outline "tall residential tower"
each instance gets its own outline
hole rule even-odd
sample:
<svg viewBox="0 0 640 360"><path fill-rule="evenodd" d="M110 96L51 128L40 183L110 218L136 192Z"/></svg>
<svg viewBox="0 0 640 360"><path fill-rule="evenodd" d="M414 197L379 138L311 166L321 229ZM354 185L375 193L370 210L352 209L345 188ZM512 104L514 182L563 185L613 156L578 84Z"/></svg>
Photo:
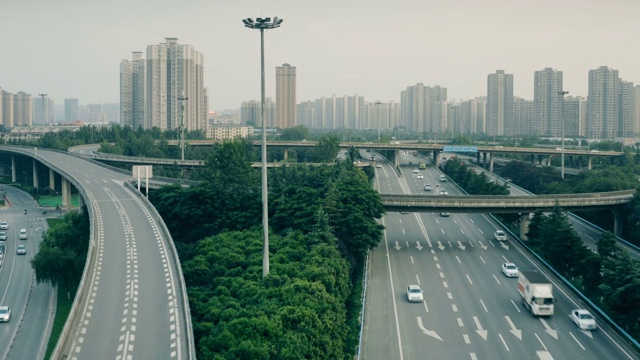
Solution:
<svg viewBox="0 0 640 360"><path fill-rule="evenodd" d="M273 127L281 129L295 127L296 125L296 68L286 63L279 67L276 68L276 122Z"/></svg>
<svg viewBox="0 0 640 360"><path fill-rule="evenodd" d="M562 116L563 106L563 95L558 94L563 90L563 73L550 68L544 68L546 69L534 72L534 98L533 103L534 109L532 134L539 136L561 137L563 120Z"/></svg>
<svg viewBox="0 0 640 360"><path fill-rule="evenodd" d="M513 88L514 80L512 74L505 74L504 70L497 70L495 74L488 74L486 110L486 131L488 136L515 135L516 129L513 119Z"/></svg>

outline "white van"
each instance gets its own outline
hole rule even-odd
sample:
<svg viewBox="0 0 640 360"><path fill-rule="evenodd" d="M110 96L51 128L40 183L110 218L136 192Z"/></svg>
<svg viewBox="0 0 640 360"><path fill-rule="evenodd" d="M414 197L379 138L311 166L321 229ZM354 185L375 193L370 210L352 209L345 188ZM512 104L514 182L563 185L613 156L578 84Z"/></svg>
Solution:
<svg viewBox="0 0 640 360"><path fill-rule="evenodd" d="M19 234L19 239L22 240L27 240L28 236L27 234L27 230L25 228L21 228Z"/></svg>
<svg viewBox="0 0 640 360"><path fill-rule="evenodd" d="M442 182L446 182L447 180L446 181L446 176L444 175L440 175L439 181L440 180Z"/></svg>

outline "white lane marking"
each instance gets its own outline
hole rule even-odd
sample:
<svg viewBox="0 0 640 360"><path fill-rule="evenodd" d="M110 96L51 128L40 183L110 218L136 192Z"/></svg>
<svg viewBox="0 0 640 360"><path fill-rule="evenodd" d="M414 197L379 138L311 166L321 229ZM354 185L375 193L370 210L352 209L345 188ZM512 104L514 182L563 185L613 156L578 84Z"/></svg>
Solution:
<svg viewBox="0 0 640 360"><path fill-rule="evenodd" d="M411 257L410 255L411 263L414 264L414 260L412 255Z"/></svg>
<svg viewBox="0 0 640 360"><path fill-rule="evenodd" d="M468 280L468 282L471 284L469 285L473 285L473 283L469 275L467 273L466 276Z"/></svg>
<svg viewBox="0 0 640 360"><path fill-rule="evenodd" d="M479 299L479 300L485 311L486 312L488 313L488 309L482 299Z"/></svg>
<svg viewBox="0 0 640 360"><path fill-rule="evenodd" d="M459 327L463 327L464 325L462 318L457 318L457 322Z"/></svg>
<svg viewBox="0 0 640 360"><path fill-rule="evenodd" d="M417 283L419 286L421 284L419 278L419 277L416 273L416 277Z"/></svg>
<svg viewBox="0 0 640 360"><path fill-rule="evenodd" d="M498 335L500 338L504 346L507 351L510 351L509 347L507 346L506 342L501 334L498 334Z"/></svg>
<svg viewBox="0 0 640 360"><path fill-rule="evenodd" d="M578 340L573 334L572 332L569 332L570 335L579 346L584 350L586 350L585 348Z"/></svg>

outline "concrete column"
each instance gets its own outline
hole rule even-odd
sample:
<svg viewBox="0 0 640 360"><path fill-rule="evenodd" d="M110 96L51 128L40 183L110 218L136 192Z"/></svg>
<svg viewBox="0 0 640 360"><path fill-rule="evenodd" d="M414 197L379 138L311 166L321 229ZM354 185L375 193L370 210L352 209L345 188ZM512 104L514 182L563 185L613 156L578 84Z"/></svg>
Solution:
<svg viewBox="0 0 640 360"><path fill-rule="evenodd" d="M37 161L36 159L32 159L32 165L33 183L33 187L36 189L40 188L39 187L38 177L37 166Z"/></svg>
<svg viewBox="0 0 640 360"><path fill-rule="evenodd" d="M49 168L49 187L51 190L55 190L55 172L52 170L54 169Z"/></svg>
<svg viewBox="0 0 640 360"><path fill-rule="evenodd" d="M524 240L528 240L527 236L530 220L530 214L528 213L522 213L520 216L520 239Z"/></svg>
<svg viewBox="0 0 640 360"><path fill-rule="evenodd" d="M621 215L622 211L619 210L621 209L615 208L612 210L614 217L614 232L613 230L614 235L621 237L622 235L622 222L623 220Z"/></svg>
<svg viewBox="0 0 640 360"><path fill-rule="evenodd" d="M543 156L542 155L538 155L538 165L542 165Z"/></svg>
<svg viewBox="0 0 640 360"><path fill-rule="evenodd" d="M433 161L436 167L439 167L440 164L439 151L435 150L433 152Z"/></svg>
<svg viewBox="0 0 640 360"><path fill-rule="evenodd" d="M534 164L535 164L535 155L531 154L533 155L530 155L531 163Z"/></svg>
<svg viewBox="0 0 640 360"><path fill-rule="evenodd" d="M489 172L493 172L494 162L494 153L492 153L494 152L490 153L490 159Z"/></svg>
<svg viewBox="0 0 640 360"><path fill-rule="evenodd" d="M79 202L78 209L81 210L82 210L83 206L85 205L83 197L80 194L79 197Z"/></svg>
<svg viewBox="0 0 640 360"><path fill-rule="evenodd" d="M71 211L72 207L71 200L71 184L67 179L63 177L62 180L62 203L63 201L62 208L63 206L66 211Z"/></svg>
<svg viewBox="0 0 640 360"><path fill-rule="evenodd" d="M592 169L592 157L588 157L587 160L587 169L590 170Z"/></svg>
<svg viewBox="0 0 640 360"><path fill-rule="evenodd" d="M16 168L15 155L11 155L11 169L12 175L11 173L13 183L16 183L17 180L16 175Z"/></svg>
<svg viewBox="0 0 640 360"><path fill-rule="evenodd" d="M288 158L288 149L286 148L285 147L283 153L285 154L283 155L285 162Z"/></svg>
<svg viewBox="0 0 640 360"><path fill-rule="evenodd" d="M392 151L392 162L395 168L398 169L399 167L399 158L400 158L399 154L399 150L394 150L396 151Z"/></svg>
<svg viewBox="0 0 640 360"><path fill-rule="evenodd" d="M479 166L480 162L480 152L477 152L476 155L476 164L478 164Z"/></svg>
<svg viewBox="0 0 640 360"><path fill-rule="evenodd" d="M482 153L483 159L482 166L485 170L486 169L487 161L487 153L485 152Z"/></svg>

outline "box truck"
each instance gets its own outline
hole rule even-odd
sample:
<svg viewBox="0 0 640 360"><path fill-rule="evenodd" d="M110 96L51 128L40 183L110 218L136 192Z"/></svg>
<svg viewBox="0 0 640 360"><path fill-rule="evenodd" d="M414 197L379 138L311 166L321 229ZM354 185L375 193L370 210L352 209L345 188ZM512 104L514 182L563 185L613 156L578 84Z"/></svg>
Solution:
<svg viewBox="0 0 640 360"><path fill-rule="evenodd" d="M553 316L554 310L553 285L548 281L544 275L536 271L524 271L520 270L518 278L518 291L522 299L522 303L530 312L534 316Z"/></svg>

